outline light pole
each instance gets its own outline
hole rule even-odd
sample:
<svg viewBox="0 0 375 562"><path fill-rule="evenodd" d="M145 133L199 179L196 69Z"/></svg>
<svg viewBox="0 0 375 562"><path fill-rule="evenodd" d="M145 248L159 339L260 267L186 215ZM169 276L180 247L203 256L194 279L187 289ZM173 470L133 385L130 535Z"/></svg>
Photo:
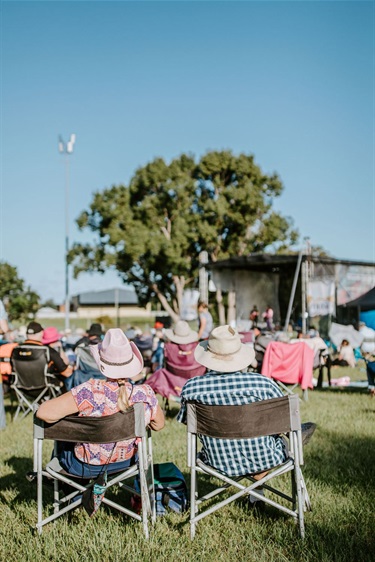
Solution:
<svg viewBox="0 0 375 562"><path fill-rule="evenodd" d="M70 325L70 315L69 317L70 307L69 282L69 266L68 262L69 242L69 194L70 180L69 157L73 152L76 136L75 134L71 134L69 141L65 143L61 136L59 136L58 147L60 154L65 154L65 330L69 329Z"/></svg>

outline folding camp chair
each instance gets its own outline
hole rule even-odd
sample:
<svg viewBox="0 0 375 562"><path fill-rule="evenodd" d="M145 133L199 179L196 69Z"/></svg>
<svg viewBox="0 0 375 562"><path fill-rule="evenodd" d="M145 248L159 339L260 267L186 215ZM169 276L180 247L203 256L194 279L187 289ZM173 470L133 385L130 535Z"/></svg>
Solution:
<svg viewBox="0 0 375 562"><path fill-rule="evenodd" d="M244 405L228 406L210 406L192 402L187 402L188 461L191 472L190 509L191 540L195 535L196 525L200 520L242 496L251 495L293 517L299 524L300 536L304 539L304 509L310 509L310 502L301 470L303 462L302 434L299 410L299 399L296 394ZM230 477L208 465L197 454L197 435L203 435L218 439L248 439L276 434L285 434L289 441L289 456L284 463L270 470L257 480L252 474L239 477ZM215 477L221 481L221 485L203 496L198 497L197 474L204 474ZM291 496L270 485L270 481L286 473L291 473ZM215 497L230 487L234 487L238 490L233 494L199 513L202 503ZM258 492L260 487L273 494L274 499L264 496ZM240 483L244 479L250 480L250 484L244 485ZM291 508L283 504L288 502L292 504ZM283 499L285 503L280 503L279 498Z"/></svg>
<svg viewBox="0 0 375 562"><path fill-rule="evenodd" d="M178 344L171 342L166 342L164 349L164 361L165 367L157 370L147 379L147 382L155 392L162 396L164 400L163 409L166 410L169 408L169 400L180 402L181 390L188 379L205 374L206 368L196 361L194 355L194 351L197 345L197 342L186 344Z"/></svg>
<svg viewBox="0 0 375 562"><path fill-rule="evenodd" d="M271 341L266 347L261 373L266 376L275 380L284 391L291 394L296 387L300 386L303 392L304 399L307 400L307 396L308 388L313 389L313 371L314 353L312 349L302 341L293 344L275 341ZM291 388L286 385L292 385Z"/></svg>
<svg viewBox="0 0 375 562"><path fill-rule="evenodd" d="M82 503L82 494L95 482L87 482L87 478L81 479L64 471L55 455L43 470L42 459L43 442L46 439L55 441L55 454L57 451L57 441L73 442L112 443L136 437L139 441L137 462L129 467L108 475L106 490L114 485L118 485L124 489L140 497L142 506L141 515L119 503L104 497L101 502L143 523L143 528L146 538L149 538L148 521L149 514L154 523L156 517L154 495L152 452L151 431L145 427L144 404L137 403L125 412L121 412L108 416L98 417L80 416L74 415L68 416L53 424L47 424L34 415L34 473L29 474L28 479L37 478L37 491L38 521L36 527L41 535L43 526L64 514L79 507ZM54 489L54 513L43 519L43 478L53 479ZM140 486L140 491L124 483L127 479L139 476ZM73 489L65 492L60 488L61 483L67 484Z"/></svg>
<svg viewBox="0 0 375 562"><path fill-rule="evenodd" d="M106 378L99 369L91 352L89 346L85 345L80 345L75 348L76 360L76 366L72 375L65 380L65 385L68 391L92 378L97 379L104 379Z"/></svg>
<svg viewBox="0 0 375 562"><path fill-rule="evenodd" d="M29 412L33 412L33 406L40 403L44 400L55 397L61 393L61 384L53 375L48 373L48 366L50 359L49 348L46 346L35 346L23 344L18 346L13 349L11 357L11 361L14 373L14 380L11 385L11 389L15 392L18 402L18 404L14 418L16 419L21 411L23 412L21 418L22 420Z"/></svg>
<svg viewBox="0 0 375 562"><path fill-rule="evenodd" d="M164 354L165 368L171 373L184 378L187 379L202 375L206 372L206 368L197 362L194 356L194 351L198 343L196 342L185 344L178 344L171 342L166 342L164 348Z"/></svg>

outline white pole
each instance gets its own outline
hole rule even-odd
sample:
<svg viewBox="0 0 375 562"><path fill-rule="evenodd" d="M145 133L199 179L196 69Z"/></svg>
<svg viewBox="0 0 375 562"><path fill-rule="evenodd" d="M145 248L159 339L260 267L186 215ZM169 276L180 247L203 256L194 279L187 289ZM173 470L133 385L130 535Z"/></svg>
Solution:
<svg viewBox="0 0 375 562"><path fill-rule="evenodd" d="M60 153L65 155L65 330L70 329L70 303L69 280L69 266L68 262L69 244L69 208L70 176L70 168L69 155L73 153L74 146L76 138L76 134L71 134L70 139L66 144L60 135L59 137L58 148Z"/></svg>
<svg viewBox="0 0 375 562"><path fill-rule="evenodd" d="M70 306L69 283L69 266L68 262L69 242L69 198L70 178L69 159L69 155L67 151L65 156L66 166L66 171L65 194L65 330L70 328Z"/></svg>
<svg viewBox="0 0 375 562"><path fill-rule="evenodd" d="M303 251L302 253L302 249L299 253L298 258L297 264L294 277L293 283L288 306L287 314L284 326L284 332L287 332L291 314L293 304L299 275L301 264Z"/></svg>

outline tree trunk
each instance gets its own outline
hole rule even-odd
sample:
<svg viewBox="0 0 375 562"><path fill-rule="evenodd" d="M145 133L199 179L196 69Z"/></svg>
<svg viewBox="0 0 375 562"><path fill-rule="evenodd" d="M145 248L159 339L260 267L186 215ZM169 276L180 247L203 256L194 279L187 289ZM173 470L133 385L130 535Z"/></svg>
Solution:
<svg viewBox="0 0 375 562"><path fill-rule="evenodd" d="M159 290L156 284L155 283L152 287L165 311L170 315L173 321L173 322L177 322L180 319L178 314L176 314L176 313L169 304L165 296Z"/></svg>
<svg viewBox="0 0 375 562"><path fill-rule="evenodd" d="M178 310L177 309L178 314L181 314L182 307L183 301L183 295L185 284L185 277L183 276L173 276L173 280L176 290L176 295Z"/></svg>
<svg viewBox="0 0 375 562"><path fill-rule="evenodd" d="M236 294L234 290L230 290L228 293L228 303L227 320L228 324L231 324L236 322Z"/></svg>
<svg viewBox="0 0 375 562"><path fill-rule="evenodd" d="M217 288L216 293L216 298L218 305L218 307L219 325L224 325L226 324L225 317L225 306L224 308L222 293L220 288Z"/></svg>

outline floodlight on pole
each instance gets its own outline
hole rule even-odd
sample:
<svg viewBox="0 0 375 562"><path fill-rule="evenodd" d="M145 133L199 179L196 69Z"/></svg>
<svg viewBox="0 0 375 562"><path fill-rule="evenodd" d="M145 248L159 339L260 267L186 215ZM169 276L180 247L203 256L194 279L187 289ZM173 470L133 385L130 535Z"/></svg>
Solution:
<svg viewBox="0 0 375 562"><path fill-rule="evenodd" d="M69 329L70 325L70 318L69 314L70 310L69 277L69 265L68 261L69 243L69 202L70 180L69 157L73 152L76 139L76 134L71 134L69 141L65 142L60 134L58 140L58 149L61 154L65 154L65 330Z"/></svg>

